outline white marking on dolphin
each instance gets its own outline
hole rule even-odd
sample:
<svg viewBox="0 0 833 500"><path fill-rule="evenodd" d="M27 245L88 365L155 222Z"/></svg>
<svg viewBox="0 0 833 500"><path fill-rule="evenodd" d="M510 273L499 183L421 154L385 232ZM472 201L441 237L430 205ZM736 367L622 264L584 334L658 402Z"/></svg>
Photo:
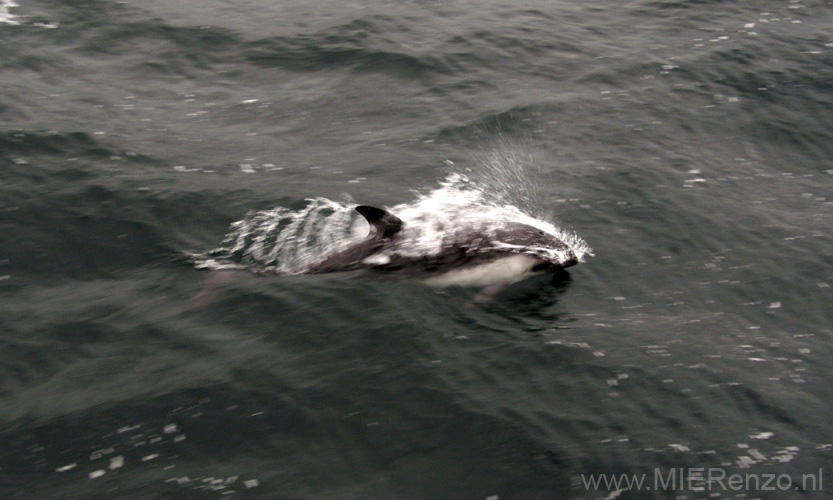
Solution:
<svg viewBox="0 0 833 500"><path fill-rule="evenodd" d="M405 223L387 210L363 205L355 208L372 227L367 238L332 254L306 268L302 274L318 274L363 269L392 272L418 277L428 285L440 287L453 286L484 287L490 297L506 286L533 275L555 271L575 265L579 260L571 247L556 236L530 225L517 222L465 223L445 236L437 252L430 254L416 254L406 251L414 243Z"/></svg>

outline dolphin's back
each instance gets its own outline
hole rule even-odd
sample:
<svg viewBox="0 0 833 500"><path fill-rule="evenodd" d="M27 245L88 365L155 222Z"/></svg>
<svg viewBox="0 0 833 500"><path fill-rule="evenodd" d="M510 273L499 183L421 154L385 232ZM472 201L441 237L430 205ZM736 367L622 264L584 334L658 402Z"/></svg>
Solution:
<svg viewBox="0 0 833 500"><path fill-rule="evenodd" d="M371 226L371 233L367 239L329 256L323 260L308 267L303 273L307 274L317 274L352 270L367 266L362 265L363 260L377 252L401 230L403 224L400 219L386 210L370 206L363 205L356 207L356 211L362 215Z"/></svg>

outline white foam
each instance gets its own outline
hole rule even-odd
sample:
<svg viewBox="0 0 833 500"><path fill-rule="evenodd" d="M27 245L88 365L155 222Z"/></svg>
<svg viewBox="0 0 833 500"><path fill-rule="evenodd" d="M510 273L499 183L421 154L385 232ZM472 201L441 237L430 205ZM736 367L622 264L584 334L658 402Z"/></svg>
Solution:
<svg viewBox="0 0 833 500"><path fill-rule="evenodd" d="M498 250L502 249L515 251L515 253L520 253L537 256L549 261L564 264L568 262L571 258L570 252L562 250L543 247L529 247L501 242L496 242L493 247L489 248Z"/></svg>
<svg viewBox="0 0 833 500"><path fill-rule="evenodd" d="M0 23L3 23L11 25L19 25L19 22L14 20L17 16L11 13L9 9L20 6L12 0L0 0Z"/></svg>

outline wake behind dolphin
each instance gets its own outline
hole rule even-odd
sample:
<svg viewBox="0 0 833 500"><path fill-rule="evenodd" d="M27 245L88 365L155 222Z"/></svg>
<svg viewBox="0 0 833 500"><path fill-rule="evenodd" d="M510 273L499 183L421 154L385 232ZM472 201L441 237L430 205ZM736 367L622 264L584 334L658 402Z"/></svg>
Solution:
<svg viewBox="0 0 833 500"><path fill-rule="evenodd" d="M399 274L420 279L432 286L470 286L490 288L494 292L507 285L531 275L572 266L592 251L580 237L549 222L531 216L505 200L490 195L464 175L454 172L436 189L420 195L412 202L385 209L319 198L309 200L305 208L295 211L280 207L271 210L251 212L244 219L233 224L221 246L197 260L197 267L212 269L243 269L291 274L312 274L365 269Z"/></svg>

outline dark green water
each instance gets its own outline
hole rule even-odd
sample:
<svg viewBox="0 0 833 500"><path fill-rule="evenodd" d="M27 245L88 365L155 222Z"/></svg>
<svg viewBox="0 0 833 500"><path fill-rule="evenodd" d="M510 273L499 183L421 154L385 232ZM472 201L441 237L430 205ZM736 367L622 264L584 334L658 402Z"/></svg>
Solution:
<svg viewBox="0 0 833 500"><path fill-rule="evenodd" d="M0 498L524 499L607 498L826 498L832 482L833 218L833 4L807 1L738 3L661 1L603 2L224 2L7 0L0 2ZM417 281L373 278L357 273L309 276L282 275L257 267L223 274L200 269L188 255L209 253L250 212L283 207L297 214L314 198L389 206L411 203L447 179L449 161L492 194L584 238L596 254L557 279L544 275L516 284L489 303L471 307L475 289L433 289ZM780 478L785 488L722 488L714 482L655 489L655 473L699 468ZM589 474L646 474L651 488L585 487ZM803 476L822 469L822 488L801 489Z"/></svg>

